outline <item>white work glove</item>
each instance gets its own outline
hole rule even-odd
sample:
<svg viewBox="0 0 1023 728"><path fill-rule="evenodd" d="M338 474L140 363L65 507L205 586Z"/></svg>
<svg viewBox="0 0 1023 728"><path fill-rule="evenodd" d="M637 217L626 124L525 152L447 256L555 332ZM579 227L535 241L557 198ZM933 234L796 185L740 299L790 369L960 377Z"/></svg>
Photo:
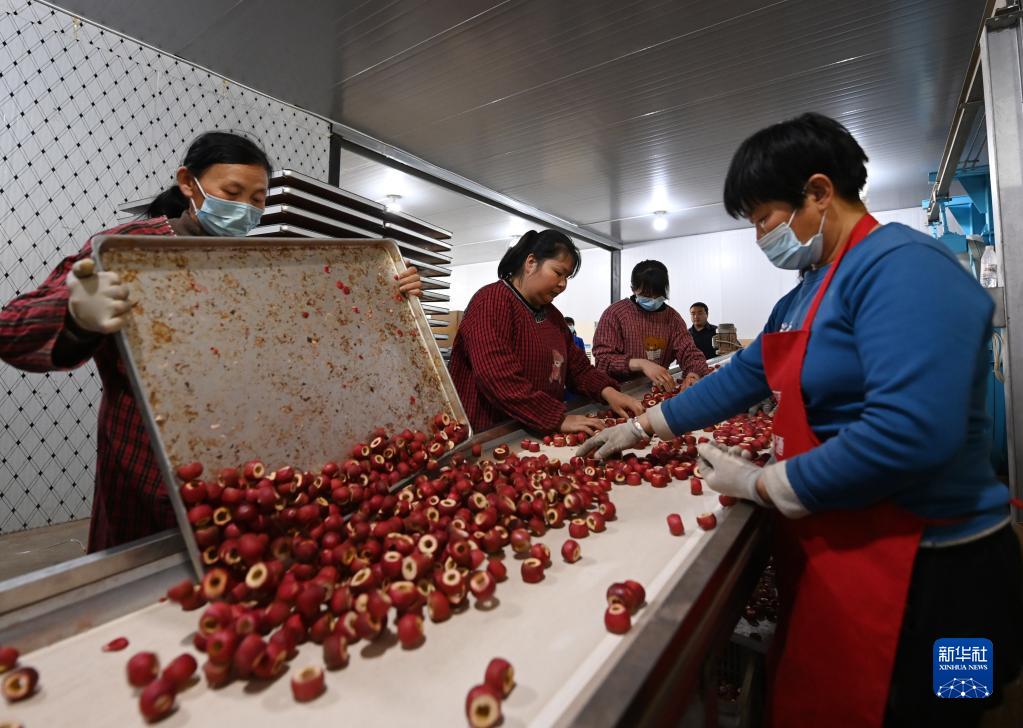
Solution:
<svg viewBox="0 0 1023 728"><path fill-rule="evenodd" d="M699 465L703 481L711 489L722 494L752 501L762 506L766 505L757 492L756 483L763 470L751 462L715 444L703 443L696 448L700 458Z"/></svg>
<svg viewBox="0 0 1023 728"><path fill-rule="evenodd" d="M748 408L748 415L753 416L760 412L762 412L767 415L771 415L773 413L775 406L773 398L770 396Z"/></svg>
<svg viewBox="0 0 1023 728"><path fill-rule="evenodd" d="M737 447L729 449L710 443L702 443L696 448L700 457L700 475L709 488L722 494L745 499L762 506L767 506L757 491L756 485L758 478L762 479L772 506L776 507L785 517L796 518L807 516L809 512L796 495L789 481L786 470L786 462L773 462L761 468L737 454L742 449Z"/></svg>
<svg viewBox="0 0 1023 728"><path fill-rule="evenodd" d="M605 429L589 439L575 452L577 456L584 457L595 449L599 448L596 453L597 459L605 459L613 456L624 450L636 447L639 443L652 437L646 434L636 419L632 418L628 422ZM670 428L662 411L662 402L646 410L645 414L655 434L663 440L670 440L675 436Z"/></svg>
<svg viewBox="0 0 1023 728"><path fill-rule="evenodd" d="M118 274L111 272L95 272L95 264L92 259L86 258L76 262L65 280L70 292L68 311L75 324L83 330L101 334L110 334L119 331L124 325L132 306L128 300L128 288L122 285Z"/></svg>
<svg viewBox="0 0 1023 728"><path fill-rule="evenodd" d="M575 456L584 457L596 449L595 457L599 459L605 459L616 455L624 450L636 447L639 443L649 438L635 420L631 418L628 422L603 429L585 441L577 450Z"/></svg>

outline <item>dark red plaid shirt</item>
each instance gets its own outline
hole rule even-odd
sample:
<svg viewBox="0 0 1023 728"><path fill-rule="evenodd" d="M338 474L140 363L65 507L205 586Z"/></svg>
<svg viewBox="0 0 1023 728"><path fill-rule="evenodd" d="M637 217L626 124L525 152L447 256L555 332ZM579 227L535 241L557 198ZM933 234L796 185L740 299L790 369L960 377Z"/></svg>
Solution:
<svg viewBox="0 0 1023 728"><path fill-rule="evenodd" d="M96 478L88 547L90 552L131 541L175 525L175 519L146 430L134 400L124 366L112 336L89 336L76 340L66 335L69 292L65 280L75 262L92 254L91 237L78 254L64 259L41 286L12 300L0 312L0 358L14 366L29 372L63 371L79 367L91 358L95 360L104 388L98 416ZM170 220L160 217L121 225L98 234L150 235L199 234L198 223L187 217ZM59 361L53 360L58 338L61 342L57 352Z"/></svg>
<svg viewBox="0 0 1023 728"><path fill-rule="evenodd" d="M613 303L602 315L594 333L593 352L597 368L615 377L623 379L636 375L629 368L629 359L649 359L667 368L673 361L677 361L683 374L695 373L703 377L710 373L704 354L695 344L681 315L667 304L655 312L645 311L630 298Z"/></svg>
<svg viewBox="0 0 1023 728"><path fill-rule="evenodd" d="M483 431L508 418L516 420L532 431L543 433L555 432L567 413L563 400L566 385L596 401L603 401L599 393L607 386L619 388L615 380L594 368L585 355L575 344L561 313L551 305L544 307L545 320L537 322L533 311L508 284L499 281L484 287L475 294L467 307L452 348L450 370L452 378L472 427L477 431Z"/></svg>

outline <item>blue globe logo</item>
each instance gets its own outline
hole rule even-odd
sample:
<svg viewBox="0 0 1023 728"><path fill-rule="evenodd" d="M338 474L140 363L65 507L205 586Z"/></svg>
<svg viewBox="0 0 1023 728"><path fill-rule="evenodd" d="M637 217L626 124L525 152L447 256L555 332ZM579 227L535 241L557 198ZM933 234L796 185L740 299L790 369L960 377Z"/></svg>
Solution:
<svg viewBox="0 0 1023 728"><path fill-rule="evenodd" d="M940 685L936 693L938 697L945 698L984 698L989 696L989 690L987 686L978 682L972 678L954 678L945 683Z"/></svg>

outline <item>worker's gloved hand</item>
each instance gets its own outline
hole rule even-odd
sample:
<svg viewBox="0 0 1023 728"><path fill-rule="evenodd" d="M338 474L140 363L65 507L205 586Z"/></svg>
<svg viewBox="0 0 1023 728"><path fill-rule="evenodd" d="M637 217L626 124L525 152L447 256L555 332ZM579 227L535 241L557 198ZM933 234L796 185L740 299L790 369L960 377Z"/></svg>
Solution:
<svg viewBox="0 0 1023 728"><path fill-rule="evenodd" d="M596 449L595 457L599 459L605 459L616 455L624 450L636 447L639 443L648 438L636 424L633 419L628 422L604 429L584 442L576 451L575 456L585 457Z"/></svg>
<svg viewBox="0 0 1023 728"><path fill-rule="evenodd" d="M772 397L770 396L748 408L748 415L753 416L760 412L762 412L767 415L771 415L776 405Z"/></svg>
<svg viewBox="0 0 1023 728"><path fill-rule="evenodd" d="M128 288L122 285L118 274L111 272L95 272L95 265L92 259L86 258L76 262L65 280L70 292L68 304L68 312L75 324L83 330L102 334L109 334L119 331L124 325L132 306L128 300Z"/></svg>
<svg viewBox="0 0 1023 728"><path fill-rule="evenodd" d="M762 506L766 505L757 492L756 484L764 470L738 455L734 450L730 451L716 444L702 443L697 448L700 459L699 465L701 477L708 487L719 493L752 501ZM736 446L735 450L742 450Z"/></svg>

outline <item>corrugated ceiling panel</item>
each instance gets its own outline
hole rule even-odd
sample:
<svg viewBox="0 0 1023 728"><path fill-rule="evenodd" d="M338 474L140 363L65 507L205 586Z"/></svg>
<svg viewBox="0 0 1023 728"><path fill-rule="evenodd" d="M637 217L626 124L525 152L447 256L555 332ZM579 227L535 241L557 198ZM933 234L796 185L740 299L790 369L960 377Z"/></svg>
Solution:
<svg viewBox="0 0 1023 728"><path fill-rule="evenodd" d="M631 240L654 236L644 221L605 226L599 221L648 213L658 206L672 210L709 205L677 214L696 232L735 226L716 206L725 169L738 141L764 124L811 109L834 115L850 126L872 156L870 200L881 209L914 205L927 193L926 175L937 163L985 3L978 0L776 0L699 0L396 0L376 2L186 0L167 6L99 0L69 0L68 7L293 103L303 105L546 211Z"/></svg>

